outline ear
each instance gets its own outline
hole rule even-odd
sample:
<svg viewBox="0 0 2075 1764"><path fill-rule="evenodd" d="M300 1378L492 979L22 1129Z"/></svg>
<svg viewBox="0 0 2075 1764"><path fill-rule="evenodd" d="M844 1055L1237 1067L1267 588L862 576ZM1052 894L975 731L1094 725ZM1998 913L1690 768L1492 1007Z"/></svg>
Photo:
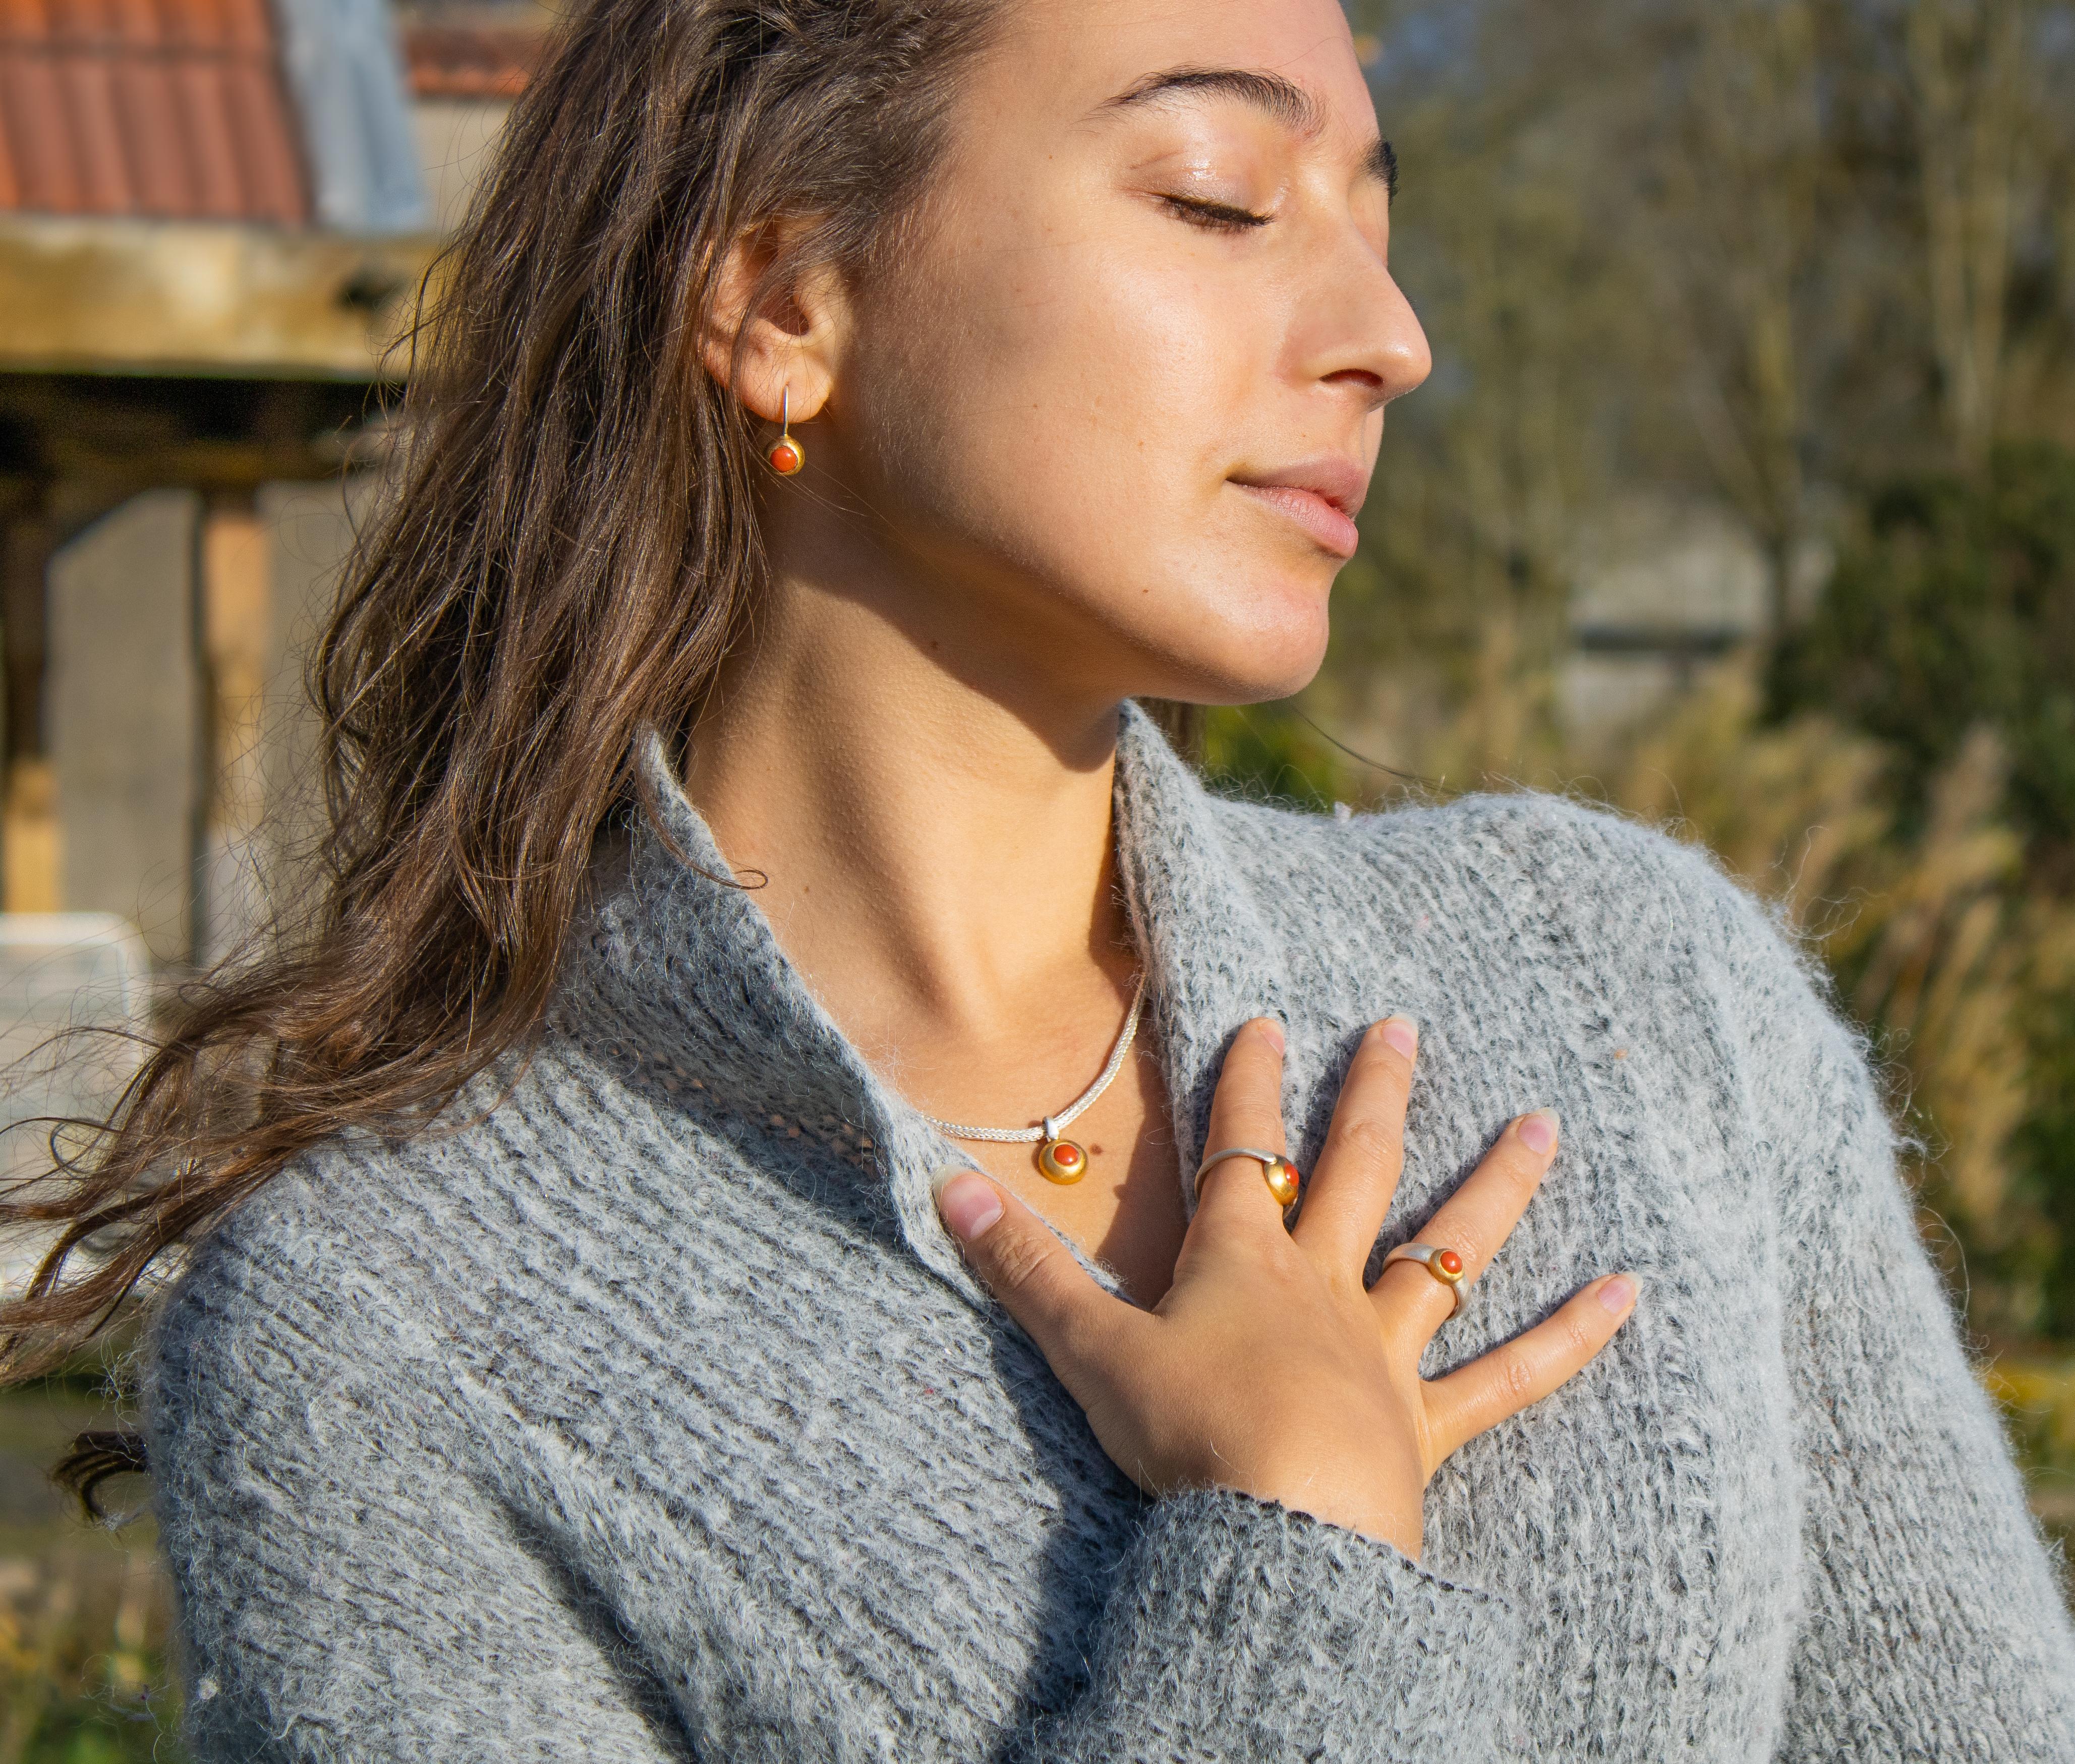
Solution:
<svg viewBox="0 0 2075 1764"><path fill-rule="evenodd" d="M700 357L709 375L735 393L752 415L775 424L788 403L793 422L809 421L824 408L833 385L849 315L840 277L826 266L797 271L788 268L801 224L772 222L739 236L727 251L699 337Z"/></svg>

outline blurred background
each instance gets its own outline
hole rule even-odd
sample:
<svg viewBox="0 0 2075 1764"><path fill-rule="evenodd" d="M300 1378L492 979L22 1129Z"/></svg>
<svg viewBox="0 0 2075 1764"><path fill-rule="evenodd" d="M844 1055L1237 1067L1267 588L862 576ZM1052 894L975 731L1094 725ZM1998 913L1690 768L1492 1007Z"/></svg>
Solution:
<svg viewBox="0 0 2075 1764"><path fill-rule="evenodd" d="M1871 1038L1909 1133L1920 1216L2052 1530L2075 1529L2075 0L1464 0L1431 6L1352 0L1360 46L1404 169L1393 259L1435 343L1433 381L1394 410L1358 557L1341 578L1327 669L1299 701L1213 714L1202 733L1203 763L1228 788L1321 808L1522 786L1570 791L1704 842L1805 936ZM552 20L527 0L0 0L0 1058L15 1058L68 1021L127 1021L252 925L271 851L306 824L291 789L309 732L296 707L297 660L347 543L408 354L391 350ZM43 1475L68 1438L115 1402L101 1360L0 1401L0 1762L174 1758L164 1594L147 1520L113 1532L70 1519ZM118 1065L18 1085L13 1110L89 1103L122 1077ZM0 1244L0 1279L19 1277L23 1246Z"/></svg>

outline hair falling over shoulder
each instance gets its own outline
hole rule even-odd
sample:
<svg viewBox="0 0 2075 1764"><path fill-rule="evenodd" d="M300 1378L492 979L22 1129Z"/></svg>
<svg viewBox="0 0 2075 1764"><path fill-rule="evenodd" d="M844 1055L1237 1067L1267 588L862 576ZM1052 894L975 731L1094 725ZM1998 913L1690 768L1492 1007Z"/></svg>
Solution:
<svg viewBox="0 0 2075 1764"><path fill-rule="evenodd" d="M21 1380L52 1367L105 1325L149 1270L208 1230L308 1146L342 1129L408 1133L499 1054L524 1045L544 1015L599 830L619 814L640 813L628 754L644 724L682 734L706 689L764 570L751 486L757 458L750 420L701 365L699 329L729 243L768 225L790 242L774 276L808 259L866 275L929 173L959 67L984 35L987 0L594 0L575 11L515 113L474 213L427 284L388 491L356 549L308 677L320 715L327 828L302 931L184 990L111 1116L87 1135L88 1149L0 1196L0 1227L56 1236L32 1282L0 1305L0 1379ZM135 1451L94 1435L60 1471L78 1489L136 1463Z"/></svg>

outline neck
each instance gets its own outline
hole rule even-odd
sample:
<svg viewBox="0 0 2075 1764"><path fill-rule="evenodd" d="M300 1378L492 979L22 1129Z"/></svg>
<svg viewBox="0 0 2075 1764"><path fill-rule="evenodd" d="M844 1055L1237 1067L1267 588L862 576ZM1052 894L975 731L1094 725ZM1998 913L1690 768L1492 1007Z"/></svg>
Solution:
<svg viewBox="0 0 2075 1764"><path fill-rule="evenodd" d="M1112 1030L1137 965L1111 871L1111 797L1118 720L1115 702L1055 702L1003 656L997 680L961 645L963 668L905 627L890 586L785 570L772 583L751 640L732 660L695 730L687 787L732 867L768 878L753 896L789 958L865 1057L893 1075L915 1075L938 1091L935 1050L1001 1046L1007 1024L1058 1021L1070 1070L1092 1020Z"/></svg>

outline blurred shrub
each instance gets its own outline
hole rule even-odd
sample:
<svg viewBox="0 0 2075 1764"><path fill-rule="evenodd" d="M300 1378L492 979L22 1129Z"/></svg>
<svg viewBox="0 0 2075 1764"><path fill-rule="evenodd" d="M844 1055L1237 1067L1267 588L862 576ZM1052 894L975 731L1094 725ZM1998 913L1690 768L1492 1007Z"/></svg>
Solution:
<svg viewBox="0 0 2075 1764"><path fill-rule="evenodd" d="M1998 447L1983 475L1907 478L1871 498L1862 535L1845 549L1823 602L1779 649L1767 683L1775 718L1820 714L1882 743L1898 829L1924 854L1890 909L1899 929L1892 947L1847 939L1835 953L1859 1009L1922 1045L1910 1063L1928 1062L1920 1096L1928 1118L1948 1137L1942 1174L1959 1211L1956 1226L1992 1293L1983 1320L2075 1337L2075 452L2044 441ZM1907 896L1910 885L1970 892L1965 923L1949 926L1952 957L1972 978L1940 993L1909 940L1925 934L1927 901Z"/></svg>
<svg viewBox="0 0 2075 1764"><path fill-rule="evenodd" d="M1768 681L1775 716L1812 710L1833 714L1887 743L1895 760L1899 805L1906 816L1928 813L1929 783L1979 726L1994 727L2009 754L2009 814L2026 842L2028 868L2061 889L2075 881L2075 451L2037 441L1998 448L1985 478L1935 477L1903 479L1870 499L1865 535L1845 549L1820 607L1781 644Z"/></svg>
<svg viewBox="0 0 2075 1764"><path fill-rule="evenodd" d="M1222 707L1211 711L1204 719L1201 758L1203 769L1220 789L1249 800L1274 801L1318 811L1360 790L1348 783L1342 756L1302 713L1287 705L1266 707Z"/></svg>
<svg viewBox="0 0 2075 1764"><path fill-rule="evenodd" d="M2012 1418L2014 1429L2027 1459L2038 1466L2075 1476L2075 1364L2065 1361L2005 1358L1985 1374L1987 1385Z"/></svg>
<svg viewBox="0 0 2075 1764"><path fill-rule="evenodd" d="M66 1373L0 1394L0 1764L114 1764L118 1759L178 1764L177 1699L164 1660L171 1617L171 1596L148 1514L114 1531L82 1525L74 1505L48 1480L48 1468L79 1430L113 1422L103 1383L114 1366L100 1355L83 1355ZM110 1507L143 1497L141 1489L118 1485Z"/></svg>
<svg viewBox="0 0 2075 1764"><path fill-rule="evenodd" d="M0 1561L0 1764L118 1764L118 1760L175 1764L176 1715L163 1689L163 1653L168 1621L164 1580L149 1556L93 1547L90 1538L28 1559Z"/></svg>

